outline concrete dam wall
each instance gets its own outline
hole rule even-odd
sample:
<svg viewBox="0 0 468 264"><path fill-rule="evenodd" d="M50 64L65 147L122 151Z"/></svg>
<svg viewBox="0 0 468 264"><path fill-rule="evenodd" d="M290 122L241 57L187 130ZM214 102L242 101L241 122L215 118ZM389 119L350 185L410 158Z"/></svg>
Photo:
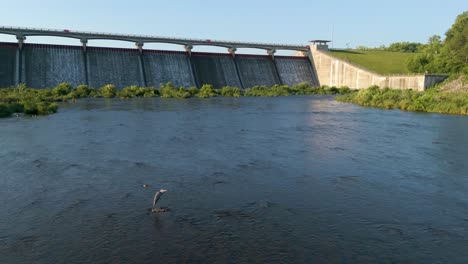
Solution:
<svg viewBox="0 0 468 264"><path fill-rule="evenodd" d="M68 82L74 86L85 83L85 70L83 56L80 48L66 48L58 46L39 45L33 46L27 45L22 51L22 64L21 70L22 82L27 83L30 87L39 88L55 87L57 83Z"/></svg>
<svg viewBox="0 0 468 264"><path fill-rule="evenodd" d="M313 74L313 66L307 57L268 56L254 55L236 55L216 53L206 53L147 50L112 48L87 47L85 52L82 47L72 46L33 44L24 44L21 50L16 43L0 43L0 87L6 87L24 83L31 87L38 88L51 88L62 82L68 82L74 86L81 84L87 84L92 87L98 88L106 84L113 84L120 88L132 85L143 86L158 86L163 83L171 82L177 86L189 87L210 84L217 88L228 86L247 88L257 85L264 85L271 86L277 84L294 85L303 82L308 82L314 85L319 85L318 81Z"/></svg>
<svg viewBox="0 0 468 264"><path fill-rule="evenodd" d="M381 75L345 61L341 59L330 56L327 53L313 46L311 47L314 64L316 68L319 81L321 85L336 86L347 86L354 89L363 89L373 85L376 85L380 87L387 87L395 89L411 89L421 91L423 91L447 78L447 76L441 75L426 75L422 74L418 75Z"/></svg>
<svg viewBox="0 0 468 264"><path fill-rule="evenodd" d="M17 71L18 67L17 62L18 64L18 50L16 44L2 44L0 47L0 87L7 87L13 85L17 83L18 75L17 77L18 72Z"/></svg>

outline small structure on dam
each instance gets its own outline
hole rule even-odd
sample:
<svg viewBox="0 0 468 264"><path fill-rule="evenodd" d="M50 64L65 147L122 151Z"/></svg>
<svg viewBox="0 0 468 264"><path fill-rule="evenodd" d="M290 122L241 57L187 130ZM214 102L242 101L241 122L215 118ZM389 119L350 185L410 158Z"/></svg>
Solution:
<svg viewBox="0 0 468 264"><path fill-rule="evenodd" d="M162 83L172 82L176 86L189 87L193 86L200 87L204 84L210 84L217 88L225 86L234 86L244 88L260 85L271 86L277 84L293 85L304 82L314 85L343 86L358 89L374 85L393 88L423 90L443 80L445 76L422 75L402 76L382 76L331 56L327 52L327 41L321 40L313 42L312 46L192 39L122 34L114 34L60 30L55 30L24 28L0 27L0 34L16 35L17 43L0 43L0 87L6 87L24 83L33 88L47 88L54 87L62 82L68 82L73 85L85 84L97 88L107 84L113 84L120 88L132 85L143 86L158 86ZM27 38L35 36L51 36L77 39L81 42L81 46L30 44L26 42ZM112 40L135 42L136 49L89 47L88 40ZM144 43L165 43L183 45L185 52L173 51L151 50L144 49ZM227 48L227 53L197 53L192 50L197 46L213 46ZM252 48L265 50L267 55L254 55L236 54L237 49ZM277 50L289 50L297 52L295 56L275 56Z"/></svg>
<svg viewBox="0 0 468 264"><path fill-rule="evenodd" d="M0 88L23 83L35 88L44 88L53 87L62 82L68 82L73 85L86 84L96 88L111 83L121 88L129 85L148 86L158 86L162 83L171 82L177 86L189 87L194 86L199 87L205 84L211 84L216 87L233 86L245 88L257 85L268 85L283 84L292 85L304 82L319 85L311 59L308 46L258 43L206 40L133 35L96 33L60 30L0 27L0 34L15 35L19 43L0 43ZM80 40L81 46L30 44L26 43L27 37L48 36L72 38ZM136 49L90 47L88 41L97 39L127 41L136 43ZM144 43L163 43L178 44L184 46L186 52L153 50L144 49ZM195 46L213 46L227 48L227 53L199 53L192 51ZM242 48L253 48L266 50L267 55L251 55L237 54L236 51ZM275 56L277 50L301 51L302 56Z"/></svg>

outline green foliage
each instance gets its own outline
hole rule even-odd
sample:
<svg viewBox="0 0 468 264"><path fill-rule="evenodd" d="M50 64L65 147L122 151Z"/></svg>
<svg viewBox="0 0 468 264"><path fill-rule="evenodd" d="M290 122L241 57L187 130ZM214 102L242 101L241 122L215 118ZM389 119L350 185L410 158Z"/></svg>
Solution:
<svg viewBox="0 0 468 264"><path fill-rule="evenodd" d="M205 98L216 97L217 95L217 94L212 85L208 85L206 84L202 86L200 90L196 95L197 97L201 98Z"/></svg>
<svg viewBox="0 0 468 264"><path fill-rule="evenodd" d="M103 97L108 98L112 98L116 96L117 95L117 91L115 86L111 84L107 84L99 89L99 94Z"/></svg>
<svg viewBox="0 0 468 264"><path fill-rule="evenodd" d="M9 106L5 104L1 103L0 104L0 117L8 117L13 113L10 110Z"/></svg>
<svg viewBox="0 0 468 264"><path fill-rule="evenodd" d="M468 93L445 93L441 92L436 89L420 92L410 90L380 89L376 86L372 86L367 89L363 89L356 92L350 93L336 98L338 101L354 103L364 106L377 107L388 109L398 109L412 111L432 112L441 113L468 115Z"/></svg>
<svg viewBox="0 0 468 264"><path fill-rule="evenodd" d="M0 89L0 117L7 117L14 113L24 113L28 115L44 115L57 112L58 106L57 102L65 102L69 99L74 99L92 97L102 97L111 98L117 96L122 98L145 97L153 97L160 96L164 98L177 98L182 99L196 96L203 98L218 96L232 97L249 96L279 96L300 95L323 94L346 94L352 91L347 87L340 88L323 86L319 87L314 87L307 83L302 83L294 86L280 85L274 85L273 87L261 86L256 86L243 91L237 87L225 87L219 90L214 89L211 85L204 85L200 90L194 87L187 89L183 87L176 88L173 84L169 83L161 85L159 89L130 86L118 92L115 86L110 84L102 87L97 91L85 85L80 85L73 90L66 82L53 89L31 89L22 84L14 88Z"/></svg>
<svg viewBox="0 0 468 264"><path fill-rule="evenodd" d="M243 94L242 93L241 89L236 87L232 87L226 86L227 87L223 87L220 92L221 96L228 97L239 97Z"/></svg>
<svg viewBox="0 0 468 264"><path fill-rule="evenodd" d="M464 12L458 16L455 22L452 26L446 33L446 37L443 43L440 36L435 35L430 38L428 44L422 49L422 53L407 61L408 69L412 72L446 73L457 74L468 74L468 12Z"/></svg>
<svg viewBox="0 0 468 264"><path fill-rule="evenodd" d="M172 98L183 99L192 97L192 96L191 92L183 87L176 88L172 83L168 83L160 86L160 93L161 97L166 98Z"/></svg>
<svg viewBox="0 0 468 264"><path fill-rule="evenodd" d="M385 49L386 51L397 52L411 53L420 52L424 45L420 43L410 42L396 42L391 44L390 44L388 48Z"/></svg>
<svg viewBox="0 0 468 264"><path fill-rule="evenodd" d="M152 88L145 88L145 93L144 91L143 97L155 97L159 96L159 90L156 89L151 87Z"/></svg>
<svg viewBox="0 0 468 264"><path fill-rule="evenodd" d="M126 87L123 89L118 93L119 97L123 98L127 98L140 97L144 96L146 89L141 87L135 86L128 86L130 87Z"/></svg>
<svg viewBox="0 0 468 264"><path fill-rule="evenodd" d="M91 94L92 90L86 85L78 85L73 92L73 93L75 97L73 98L85 98L89 96Z"/></svg>
<svg viewBox="0 0 468 264"><path fill-rule="evenodd" d="M61 83L56 87L52 90L52 94L56 96L62 96L67 95L71 92L73 88L69 83L65 82Z"/></svg>
<svg viewBox="0 0 468 264"><path fill-rule="evenodd" d="M188 90L188 91L192 97L199 93L199 89L195 87L190 87Z"/></svg>

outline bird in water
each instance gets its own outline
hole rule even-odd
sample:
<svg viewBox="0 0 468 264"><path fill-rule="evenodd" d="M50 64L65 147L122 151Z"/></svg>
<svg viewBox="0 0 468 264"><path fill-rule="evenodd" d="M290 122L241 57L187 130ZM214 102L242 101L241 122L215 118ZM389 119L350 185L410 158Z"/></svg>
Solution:
<svg viewBox="0 0 468 264"><path fill-rule="evenodd" d="M153 209L151 210L154 214L154 212L158 213L162 212L166 212L170 210L169 208L163 208L155 207L157 203L165 192L167 192L168 191L164 189L160 189L154 196L153 201Z"/></svg>

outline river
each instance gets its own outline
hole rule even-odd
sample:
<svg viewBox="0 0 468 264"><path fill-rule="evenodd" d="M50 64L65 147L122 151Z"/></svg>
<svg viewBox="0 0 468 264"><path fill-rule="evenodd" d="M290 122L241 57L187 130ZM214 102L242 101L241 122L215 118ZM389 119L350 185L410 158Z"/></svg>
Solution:
<svg viewBox="0 0 468 264"><path fill-rule="evenodd" d="M36 118L17 117L0 120L0 263L462 263L466 263L468 256L468 117L376 109L336 102L332 96L294 96L273 98L218 98L185 100L149 98L124 101L97 99L81 100L74 104L62 104L57 114ZM161 188L167 189L158 205L171 208L170 213L150 214L154 192Z"/></svg>

